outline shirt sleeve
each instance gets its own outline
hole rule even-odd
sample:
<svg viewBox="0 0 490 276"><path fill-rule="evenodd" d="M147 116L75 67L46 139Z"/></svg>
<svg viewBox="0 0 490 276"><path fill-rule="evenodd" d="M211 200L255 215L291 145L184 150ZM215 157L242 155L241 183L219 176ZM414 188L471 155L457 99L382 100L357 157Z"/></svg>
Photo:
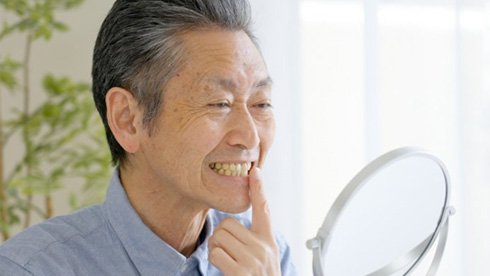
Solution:
<svg viewBox="0 0 490 276"><path fill-rule="evenodd" d="M292 259L289 246L281 235L276 235L276 240L280 251L281 257L280 263L281 267L281 272L282 276L295 276L297 275L295 266Z"/></svg>
<svg viewBox="0 0 490 276"><path fill-rule="evenodd" d="M0 256L0 276L16 275L17 276L33 276L33 274L32 274L24 268L18 264L3 256Z"/></svg>

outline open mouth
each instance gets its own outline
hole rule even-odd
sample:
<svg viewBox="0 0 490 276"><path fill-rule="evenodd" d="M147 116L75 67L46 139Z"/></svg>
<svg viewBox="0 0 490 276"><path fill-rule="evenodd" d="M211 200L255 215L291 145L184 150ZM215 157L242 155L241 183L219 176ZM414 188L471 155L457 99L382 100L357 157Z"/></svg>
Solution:
<svg viewBox="0 0 490 276"><path fill-rule="evenodd" d="M225 163L218 162L214 163L211 163L209 166L210 168L220 175L231 176L239 176L244 177L249 175L250 170L253 166L253 162L233 163Z"/></svg>

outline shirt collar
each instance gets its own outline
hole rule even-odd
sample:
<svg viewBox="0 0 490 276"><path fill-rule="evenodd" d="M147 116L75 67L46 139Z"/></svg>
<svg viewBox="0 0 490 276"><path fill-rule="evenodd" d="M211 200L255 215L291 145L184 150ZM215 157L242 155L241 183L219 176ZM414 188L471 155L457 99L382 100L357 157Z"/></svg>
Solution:
<svg viewBox="0 0 490 276"><path fill-rule="evenodd" d="M142 275L160 275L164 272L174 275L179 274L193 268L198 264L202 275L206 272L209 265L207 261L208 252L207 247L207 241L213 231L212 220L208 217L206 218L205 229L206 232L205 241L201 243L193 254L188 259L162 240L146 226L131 205L128 199L125 191L121 184L119 176L119 171L115 170L110 183L104 205L104 209L111 225L137 270Z"/></svg>

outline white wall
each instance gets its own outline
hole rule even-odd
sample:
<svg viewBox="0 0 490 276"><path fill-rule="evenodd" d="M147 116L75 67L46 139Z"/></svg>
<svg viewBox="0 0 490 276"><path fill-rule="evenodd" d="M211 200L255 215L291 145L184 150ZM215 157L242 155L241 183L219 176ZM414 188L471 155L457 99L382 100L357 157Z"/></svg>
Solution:
<svg viewBox="0 0 490 276"><path fill-rule="evenodd" d="M302 61L303 125L303 148L305 168L304 172L307 213L306 227L308 232L317 227L323 218L319 209L327 209L343 186L361 165L376 155L399 146L412 145L426 148L437 154L447 165L452 181L451 203L456 207L456 215L451 218L448 242L438 275L489 275L490 243L485 239L490 227L490 189L488 183L490 159L490 127L488 118L490 113L489 64L489 21L490 1L456 1L354 0L302 0L301 8L303 55ZM367 29L365 22L374 24Z"/></svg>

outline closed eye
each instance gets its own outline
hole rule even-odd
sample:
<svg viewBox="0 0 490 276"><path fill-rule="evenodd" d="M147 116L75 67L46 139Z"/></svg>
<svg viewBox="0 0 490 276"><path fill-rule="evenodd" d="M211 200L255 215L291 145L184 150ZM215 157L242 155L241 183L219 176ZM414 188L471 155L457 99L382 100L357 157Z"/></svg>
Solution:
<svg viewBox="0 0 490 276"><path fill-rule="evenodd" d="M273 107L271 103L261 103L254 105L259 108L266 109L272 109Z"/></svg>
<svg viewBox="0 0 490 276"><path fill-rule="evenodd" d="M211 107L222 108L229 108L231 106L229 102L219 102L217 103L212 103L207 105Z"/></svg>

